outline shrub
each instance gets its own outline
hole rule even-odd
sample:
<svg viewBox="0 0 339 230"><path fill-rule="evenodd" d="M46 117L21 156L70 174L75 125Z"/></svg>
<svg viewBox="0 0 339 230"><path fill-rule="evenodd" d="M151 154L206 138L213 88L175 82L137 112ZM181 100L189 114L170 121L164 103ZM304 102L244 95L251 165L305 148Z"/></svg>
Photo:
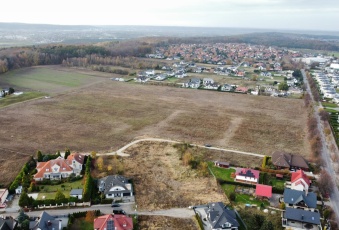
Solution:
<svg viewBox="0 0 339 230"><path fill-rule="evenodd" d="M231 201L235 201L236 199L236 195L233 191L232 194L231 192L229 198Z"/></svg>

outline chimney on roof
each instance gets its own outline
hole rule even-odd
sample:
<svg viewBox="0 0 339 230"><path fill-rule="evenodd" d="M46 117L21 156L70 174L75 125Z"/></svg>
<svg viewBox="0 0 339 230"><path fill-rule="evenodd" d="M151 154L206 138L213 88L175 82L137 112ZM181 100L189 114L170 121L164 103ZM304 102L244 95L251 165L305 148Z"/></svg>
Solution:
<svg viewBox="0 0 339 230"><path fill-rule="evenodd" d="M59 230L62 230L62 225L61 227L62 220L60 218L59 223Z"/></svg>
<svg viewBox="0 0 339 230"><path fill-rule="evenodd" d="M302 215L301 217L302 221L304 219L304 215Z"/></svg>
<svg viewBox="0 0 339 230"><path fill-rule="evenodd" d="M52 224L50 220L47 221L47 226L51 226Z"/></svg>

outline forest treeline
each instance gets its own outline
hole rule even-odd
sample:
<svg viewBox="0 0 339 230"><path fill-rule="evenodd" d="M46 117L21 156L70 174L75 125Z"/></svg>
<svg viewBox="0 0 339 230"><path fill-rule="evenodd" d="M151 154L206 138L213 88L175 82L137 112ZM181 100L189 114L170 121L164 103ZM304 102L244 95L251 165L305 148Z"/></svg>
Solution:
<svg viewBox="0 0 339 230"><path fill-rule="evenodd" d="M258 45L273 46L290 48L309 49L318 50L335 51L339 51L339 37L336 37L337 42L333 41L328 41L321 39L315 39L313 35L313 37L309 37L309 35L292 34L280 33L255 33L249 34L230 36L210 37L173 38L169 38L167 41L163 41L158 44L162 45L177 44L184 43L188 44L193 43L197 44L202 43L246 43Z"/></svg>
<svg viewBox="0 0 339 230"><path fill-rule="evenodd" d="M86 59L88 63L95 62L97 63L100 60L114 59L114 57L143 57L148 53L152 53L152 47L149 43L133 40L129 41L119 42L111 42L95 45L55 45L39 46L25 47L5 48L0 50L0 74L13 69L41 65L49 65L62 64L64 60L69 60L73 58L80 60Z"/></svg>

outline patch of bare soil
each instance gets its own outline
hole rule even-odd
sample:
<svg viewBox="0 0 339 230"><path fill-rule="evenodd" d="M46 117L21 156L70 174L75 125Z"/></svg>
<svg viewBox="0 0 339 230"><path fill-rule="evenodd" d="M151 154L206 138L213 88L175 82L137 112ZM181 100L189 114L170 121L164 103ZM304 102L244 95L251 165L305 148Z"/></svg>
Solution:
<svg viewBox="0 0 339 230"><path fill-rule="evenodd" d="M180 207L187 207L191 205L204 204L215 201L220 201L227 202L226 198L223 192L219 191L215 180L211 177L199 177L196 171L182 165L182 162L179 158L179 154L172 144L164 143L160 143L142 142L127 149L126 153L132 154L130 157L124 159L125 167L125 176L133 178L136 200L138 207L142 210L153 210L166 209Z"/></svg>
<svg viewBox="0 0 339 230"><path fill-rule="evenodd" d="M199 230L200 228L196 220L194 219L186 219L169 217L157 216L138 216L138 223L139 229L160 230L164 229L169 230L185 229L186 230Z"/></svg>

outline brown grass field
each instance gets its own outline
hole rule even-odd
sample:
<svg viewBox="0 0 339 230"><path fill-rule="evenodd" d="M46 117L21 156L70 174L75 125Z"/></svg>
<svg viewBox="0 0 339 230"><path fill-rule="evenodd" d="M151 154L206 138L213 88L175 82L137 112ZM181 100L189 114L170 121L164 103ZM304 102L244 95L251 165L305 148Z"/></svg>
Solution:
<svg viewBox="0 0 339 230"><path fill-rule="evenodd" d="M138 221L139 229L160 230L162 229L171 230L183 229L188 230L198 230L200 229L198 224L196 220L192 218L193 219L186 219L169 217L157 216L138 216Z"/></svg>
<svg viewBox="0 0 339 230"><path fill-rule="evenodd" d="M308 157L309 147L306 139L305 124L307 115L301 100L255 96L167 87L115 82L108 79L111 75L82 70L67 69L53 66L54 70L46 67L50 71L63 71L63 79L67 79L66 73L71 74L75 72L71 82L65 83L66 87L61 87L60 80L55 88L45 88L47 94L49 89L53 94L51 99L39 99L16 104L0 109L0 118L1 122L0 137L1 148L13 150L30 156L40 149L44 153L51 153L68 148L74 151L92 152L90 151L106 152L118 149L134 139L144 137L158 137L199 144L209 143L216 146L271 155L274 150L284 150L303 155ZM7 176L0 179L0 183L9 183L15 176L18 170L2 171ZM43 79L43 74L34 79L35 84L26 80L28 85L32 86L32 91L39 87L37 79ZM14 157L7 153L2 151L2 158L5 163ZM78 74L90 76L85 78L81 76L82 81L78 81ZM48 85L53 87L52 79L48 79ZM15 81L11 80L12 84L21 79L17 77ZM57 74L53 72L53 76L57 78Z"/></svg>

